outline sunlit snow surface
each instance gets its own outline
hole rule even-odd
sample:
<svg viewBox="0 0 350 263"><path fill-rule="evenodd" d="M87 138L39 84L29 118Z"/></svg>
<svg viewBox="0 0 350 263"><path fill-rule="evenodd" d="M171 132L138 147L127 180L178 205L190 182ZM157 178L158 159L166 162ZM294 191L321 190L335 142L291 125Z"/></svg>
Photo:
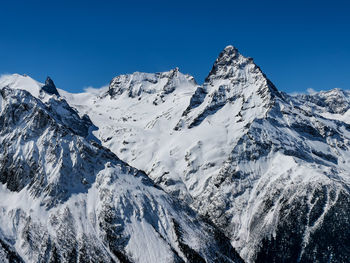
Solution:
<svg viewBox="0 0 350 263"><path fill-rule="evenodd" d="M114 154L94 141L89 141L92 123L85 117L81 118L60 96L46 94L40 90L42 85L25 76L13 75L0 78L1 107L0 122L2 126L0 133L0 176L0 261L4 262L22 259L26 262L48 262L54 260L65 262L76 259L80 262L125 262L129 260L133 262L176 262L193 257L212 262L225 259L231 262L241 262L227 240L215 238L214 233L220 233L217 229L199 220L195 212L185 205L179 203L154 184L144 173L124 163Z"/></svg>

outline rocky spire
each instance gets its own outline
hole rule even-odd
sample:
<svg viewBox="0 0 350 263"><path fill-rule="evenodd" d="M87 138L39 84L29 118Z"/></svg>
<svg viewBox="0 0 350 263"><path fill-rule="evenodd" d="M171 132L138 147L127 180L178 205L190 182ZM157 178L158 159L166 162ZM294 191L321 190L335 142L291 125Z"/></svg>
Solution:
<svg viewBox="0 0 350 263"><path fill-rule="evenodd" d="M46 79L45 84L42 88L46 93L54 95L52 94L54 94L58 96L59 96L59 94L55 85L52 79L48 76Z"/></svg>
<svg viewBox="0 0 350 263"><path fill-rule="evenodd" d="M238 83L241 86L250 85L260 79L264 82L266 87L272 95L280 96L278 91L273 84L265 75L261 70L259 66L256 65L251 57L246 57L239 53L238 49L231 45L230 45L226 47L221 51L205 81L204 85L212 83L216 80L229 80L235 87Z"/></svg>
<svg viewBox="0 0 350 263"><path fill-rule="evenodd" d="M236 113L237 116L244 116L238 121L249 123L256 118L261 118L273 106L275 97L282 97L270 80L265 75L261 70L254 62L252 58L245 57L239 53L238 49L233 46L229 45L220 53L202 87L199 87L193 95L187 108L183 113L183 117L176 126L175 130L180 129L185 122L189 128L200 125L203 120L207 117L214 114L227 104L233 104L237 103L242 110Z"/></svg>
<svg viewBox="0 0 350 263"><path fill-rule="evenodd" d="M244 58L238 51L238 49L231 45L229 45L220 53L213 66L209 74L205 80L205 82L209 82L211 79L216 78L229 78L229 74L232 70L232 67L237 66L239 63L239 59L243 60L243 58L250 62L253 59L249 58Z"/></svg>

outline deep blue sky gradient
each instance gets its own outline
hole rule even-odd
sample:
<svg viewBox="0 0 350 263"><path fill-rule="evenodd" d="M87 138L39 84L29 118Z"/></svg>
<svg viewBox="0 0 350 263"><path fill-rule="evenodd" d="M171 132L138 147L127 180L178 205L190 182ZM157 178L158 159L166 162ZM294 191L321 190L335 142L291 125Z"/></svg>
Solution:
<svg viewBox="0 0 350 263"><path fill-rule="evenodd" d="M273 1L269 0L233 1L107 1L35 1L0 1L0 73L25 73L42 82L50 75L58 87L73 92L80 92L87 86L99 87L106 84L116 75L138 71L152 72L165 71L178 66L182 72L193 75L199 83L203 82L218 54L225 46L231 44L237 47L243 55L253 57L255 61L280 90L291 92L302 92L309 88L316 90L325 90L335 88L350 89L350 1L299 1Z"/></svg>

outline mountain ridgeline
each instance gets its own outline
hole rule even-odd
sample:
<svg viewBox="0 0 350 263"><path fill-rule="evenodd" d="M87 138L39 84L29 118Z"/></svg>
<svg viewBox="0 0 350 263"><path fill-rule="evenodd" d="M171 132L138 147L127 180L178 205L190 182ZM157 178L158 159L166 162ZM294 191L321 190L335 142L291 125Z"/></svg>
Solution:
<svg viewBox="0 0 350 263"><path fill-rule="evenodd" d="M135 73L114 77L107 88L75 94L57 88L49 77L43 85L29 77L16 74L0 77L0 262L287 262L350 262L350 92L337 89L311 94L290 95L278 90L251 58L244 57L234 46L228 46L220 53L203 85L198 85L192 76L180 72L178 68L162 73Z"/></svg>

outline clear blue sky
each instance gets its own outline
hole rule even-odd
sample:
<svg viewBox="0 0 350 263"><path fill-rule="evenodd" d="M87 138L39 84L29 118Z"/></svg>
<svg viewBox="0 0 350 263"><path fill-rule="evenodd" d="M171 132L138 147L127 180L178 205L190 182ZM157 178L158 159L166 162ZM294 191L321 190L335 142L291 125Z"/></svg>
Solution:
<svg viewBox="0 0 350 263"><path fill-rule="evenodd" d="M317 90L337 88L350 89L350 6L349 1L298 1L271 1L267 0L233 1L175 1L88 1L35 1L27 1L9 0L0 2L0 73L25 73L42 82L50 75L58 87L74 92L82 91L87 86L99 87L106 84L116 75L138 71L152 72L165 71L178 66L182 72L192 74L199 83L203 82L218 54L225 46L231 44L237 47L243 55L253 57L255 61L280 90L291 92L302 92L309 88Z"/></svg>

